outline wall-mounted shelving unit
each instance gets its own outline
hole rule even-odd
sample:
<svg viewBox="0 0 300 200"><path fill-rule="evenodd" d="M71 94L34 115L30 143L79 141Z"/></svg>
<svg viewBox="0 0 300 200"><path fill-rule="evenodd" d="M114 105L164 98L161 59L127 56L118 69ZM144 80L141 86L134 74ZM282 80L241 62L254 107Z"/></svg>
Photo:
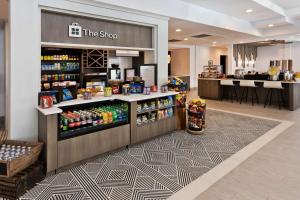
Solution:
<svg viewBox="0 0 300 200"><path fill-rule="evenodd" d="M82 73L81 82L83 83L83 87L85 87L85 83L87 82L96 81L107 81L108 63L108 51L104 50L96 49L85 49L87 50L82 50Z"/></svg>
<svg viewBox="0 0 300 200"><path fill-rule="evenodd" d="M41 53L42 51L41 58L41 91L53 90L53 82L73 81L77 81L77 87L81 86L80 80L81 64L81 50L70 49L50 48L42 48Z"/></svg>

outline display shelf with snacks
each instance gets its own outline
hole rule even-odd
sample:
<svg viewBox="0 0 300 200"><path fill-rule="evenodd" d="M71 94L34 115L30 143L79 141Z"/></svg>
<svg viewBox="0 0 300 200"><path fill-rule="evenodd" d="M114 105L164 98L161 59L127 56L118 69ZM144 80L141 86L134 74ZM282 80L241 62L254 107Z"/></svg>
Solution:
<svg viewBox="0 0 300 200"><path fill-rule="evenodd" d="M44 115L39 112L39 129L40 137L46 144L46 149L47 167L47 173L57 169L94 156L123 147L130 144L130 103L125 101L114 99L116 100L107 100L78 104L72 104L65 106L60 106L58 103L56 107L62 111L52 115Z"/></svg>
<svg viewBox="0 0 300 200"><path fill-rule="evenodd" d="M133 94L128 96L120 95L114 95L109 97L101 96L96 96L91 99L87 100L80 98L69 101L61 102L48 109L44 109L38 108L39 112L39 137L45 144L46 151L43 152L47 162L46 165L47 172L51 172L58 169L63 168L80 161L91 158L100 154L111 151L161 135L169 133L176 130L176 115L175 96L178 92L172 92L162 93L158 92L149 95ZM136 120L139 116L144 117L142 123L138 125ZM140 106L139 111L144 113L138 113L138 105Z"/></svg>
<svg viewBox="0 0 300 200"><path fill-rule="evenodd" d="M132 119L132 125L134 118L136 124L131 126L132 130L131 131L132 135L131 138L131 142L134 143L140 142L162 134L163 134L176 130L176 123L175 112L176 108L175 101L175 95L171 95L169 96L161 97L157 98L149 99L141 101L137 101L135 105L135 113Z"/></svg>
<svg viewBox="0 0 300 200"><path fill-rule="evenodd" d="M82 50L69 49L43 48L42 47L41 64L41 91L48 91L53 90L56 82L75 81L77 86L80 87L81 83L81 58Z"/></svg>

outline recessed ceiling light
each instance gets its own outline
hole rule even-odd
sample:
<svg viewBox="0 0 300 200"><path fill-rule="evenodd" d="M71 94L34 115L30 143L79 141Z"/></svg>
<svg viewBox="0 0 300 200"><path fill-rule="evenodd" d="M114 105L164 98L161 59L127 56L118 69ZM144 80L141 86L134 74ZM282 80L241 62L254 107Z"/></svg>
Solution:
<svg viewBox="0 0 300 200"><path fill-rule="evenodd" d="M243 43L243 41L238 42L241 43Z"/></svg>
<svg viewBox="0 0 300 200"><path fill-rule="evenodd" d="M268 27L274 27L274 24L269 24Z"/></svg>
<svg viewBox="0 0 300 200"><path fill-rule="evenodd" d="M190 40L188 38L184 38L184 41Z"/></svg>
<svg viewBox="0 0 300 200"><path fill-rule="evenodd" d="M211 43L215 44L218 42L215 41Z"/></svg>
<svg viewBox="0 0 300 200"><path fill-rule="evenodd" d="M179 28L175 30L177 31L175 32L181 32L183 30Z"/></svg>
<svg viewBox="0 0 300 200"><path fill-rule="evenodd" d="M246 13L250 13L254 11L252 9L248 9L247 8Z"/></svg>
<svg viewBox="0 0 300 200"><path fill-rule="evenodd" d="M211 45L214 47L217 45L213 44Z"/></svg>

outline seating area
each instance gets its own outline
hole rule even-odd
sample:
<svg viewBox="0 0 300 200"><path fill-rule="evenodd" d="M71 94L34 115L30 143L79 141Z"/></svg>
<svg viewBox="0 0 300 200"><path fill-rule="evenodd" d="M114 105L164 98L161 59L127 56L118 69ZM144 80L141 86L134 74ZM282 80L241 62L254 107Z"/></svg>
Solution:
<svg viewBox="0 0 300 200"><path fill-rule="evenodd" d="M285 103L284 94L283 92L285 88L282 86L282 82L276 81L261 81L257 82L253 80L242 80L224 79L220 80L221 91L220 100L223 101L227 97L232 103L235 100L241 104L243 103L248 103L250 97L252 106L261 102L264 102L265 109L269 104L269 106L274 105L278 105L278 109L284 108L286 104ZM267 91L266 95L263 96L258 94L258 90L260 90L263 89ZM264 101L259 101L262 100Z"/></svg>

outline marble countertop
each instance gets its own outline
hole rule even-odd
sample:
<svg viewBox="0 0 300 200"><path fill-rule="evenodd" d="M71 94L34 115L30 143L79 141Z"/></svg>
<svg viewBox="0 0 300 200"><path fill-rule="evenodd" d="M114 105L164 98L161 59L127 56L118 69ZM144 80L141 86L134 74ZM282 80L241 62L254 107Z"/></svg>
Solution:
<svg viewBox="0 0 300 200"><path fill-rule="evenodd" d="M176 77L189 77L191 75L183 74L179 74L177 75L170 75L169 78Z"/></svg>
<svg viewBox="0 0 300 200"><path fill-rule="evenodd" d="M44 115L49 115L61 113L64 112L59 108L61 107L74 105L78 105L88 103L98 102L110 100L120 100L129 102L133 102L138 101L150 99L163 97L178 94L178 92L168 91L167 93L155 92L151 93L150 95L138 94L124 95L120 94L118 95L114 95L110 97L98 96L96 96L89 100L84 100L84 99L80 97L77 99L62 102L58 104L56 104L52 107L51 108L43 109L38 106L37 105L37 110L43 114Z"/></svg>

